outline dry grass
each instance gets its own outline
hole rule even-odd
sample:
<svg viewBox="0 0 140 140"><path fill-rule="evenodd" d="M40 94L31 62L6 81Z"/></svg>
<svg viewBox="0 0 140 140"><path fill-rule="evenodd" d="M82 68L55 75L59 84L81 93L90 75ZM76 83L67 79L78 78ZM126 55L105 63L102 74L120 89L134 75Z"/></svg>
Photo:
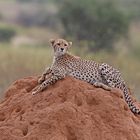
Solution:
<svg viewBox="0 0 140 140"><path fill-rule="evenodd" d="M44 69L46 65L51 64L52 59L53 55L52 49L49 47L48 48L45 42L46 47L41 47L41 43L34 45L36 46L31 46L23 45L19 47L12 47L10 43L8 44L0 44L0 95L2 95L4 91L9 85L10 84L17 79L28 76L41 74ZM88 52L87 49L80 46L78 47L73 46L72 50L71 48L72 53L82 57L83 58L87 59L91 59L100 62L105 62L112 65L120 70L126 82L135 94L138 99L140 100L140 92L139 94L140 89L139 85L140 81L140 31L139 29L140 23L136 24L134 24L130 27L130 31L129 40L125 41L120 41L116 45L118 49L115 53L109 53L105 51L96 52ZM50 30L48 35L45 34L46 30L42 30L34 28L31 28L30 30L22 28L16 28L19 36L22 35L27 36L28 38L32 37L36 39L39 38L42 43L45 40L47 43L49 37L50 39ZM58 36L53 33L51 35L54 36ZM47 39L43 37L41 36L47 36ZM75 42L72 44L75 45Z"/></svg>
<svg viewBox="0 0 140 140"><path fill-rule="evenodd" d="M46 47L47 48L41 47L24 47L14 48L10 46L6 45L2 45L1 47L0 45L0 80L0 92L2 96L3 91L7 88L9 84L13 82L15 80L24 77L32 75L40 74L43 70L46 65L50 63L51 59L51 49Z"/></svg>
<svg viewBox="0 0 140 140"><path fill-rule="evenodd" d="M47 47L32 47L27 46L14 48L10 46L5 44L0 46L0 78L0 90L1 96L3 92L8 86L10 84L17 79L28 76L41 74L45 67L47 65L51 64L52 58L53 53L51 48ZM110 64L117 68L121 71L124 78L127 82L130 88L136 93L135 95L140 99L139 93L140 87L139 89L140 75L140 69L139 60L134 57L133 57L128 53L122 53L124 52L116 53L112 54L104 51L96 53L90 52L92 53L85 53L85 50L77 51L80 49L74 48L72 50L74 54L77 54L86 59L91 59L100 62L105 62Z"/></svg>

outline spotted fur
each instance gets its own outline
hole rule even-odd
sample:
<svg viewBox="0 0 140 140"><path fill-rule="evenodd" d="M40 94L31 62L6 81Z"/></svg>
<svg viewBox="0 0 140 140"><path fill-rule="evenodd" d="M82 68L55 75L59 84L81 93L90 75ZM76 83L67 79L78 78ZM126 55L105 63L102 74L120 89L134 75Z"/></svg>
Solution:
<svg viewBox="0 0 140 140"><path fill-rule="evenodd" d="M127 88L125 83L120 73L117 69L115 69L107 64L104 63L100 64L90 60L84 60L78 57L72 55L67 52L72 43L62 39L57 39L55 40L51 40L51 43L54 50L54 55L53 62L50 68L47 68L43 74L42 75L38 82L40 85L34 89L33 94L32 92L33 95L38 93L45 89L45 88L68 75L87 82L97 87L100 87L106 90L111 90L111 88L118 88L122 90L124 94L125 101L126 101L131 111L136 114L140 114L140 110L135 106L129 94L128 88Z"/></svg>

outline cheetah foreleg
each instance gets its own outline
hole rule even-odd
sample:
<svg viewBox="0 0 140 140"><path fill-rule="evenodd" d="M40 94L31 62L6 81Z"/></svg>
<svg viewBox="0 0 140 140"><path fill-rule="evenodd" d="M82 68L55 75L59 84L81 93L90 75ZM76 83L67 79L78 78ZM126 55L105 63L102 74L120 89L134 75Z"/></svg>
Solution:
<svg viewBox="0 0 140 140"><path fill-rule="evenodd" d="M47 67L41 76L38 81L38 84L40 84L44 82L46 78L46 75L50 74L52 71L50 67Z"/></svg>
<svg viewBox="0 0 140 140"><path fill-rule="evenodd" d="M51 76L40 85L33 90L32 95L34 95L42 91L50 85L54 84L55 83L59 80L64 78L66 76L63 74L52 74Z"/></svg>
<svg viewBox="0 0 140 140"><path fill-rule="evenodd" d="M106 90L111 91L112 88L104 84L99 82L95 82L93 85L96 87L105 89Z"/></svg>

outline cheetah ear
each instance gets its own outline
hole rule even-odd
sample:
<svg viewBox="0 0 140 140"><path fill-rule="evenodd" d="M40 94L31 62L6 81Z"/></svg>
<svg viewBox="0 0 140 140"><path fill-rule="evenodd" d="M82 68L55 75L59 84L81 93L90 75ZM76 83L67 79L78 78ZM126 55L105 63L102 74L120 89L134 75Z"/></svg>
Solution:
<svg viewBox="0 0 140 140"><path fill-rule="evenodd" d="M69 47L73 46L72 45L72 42L67 42L69 43Z"/></svg>
<svg viewBox="0 0 140 140"><path fill-rule="evenodd" d="M52 46L54 45L55 41L55 39L50 39L50 42Z"/></svg>

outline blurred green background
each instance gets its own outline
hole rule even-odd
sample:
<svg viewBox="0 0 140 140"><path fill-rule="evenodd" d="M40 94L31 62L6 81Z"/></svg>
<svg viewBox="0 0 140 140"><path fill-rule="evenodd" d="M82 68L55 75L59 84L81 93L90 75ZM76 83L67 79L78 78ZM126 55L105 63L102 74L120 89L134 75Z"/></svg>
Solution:
<svg viewBox="0 0 140 140"><path fill-rule="evenodd" d="M39 75L42 73L46 66L51 64L53 55L53 52L49 44L49 40L52 38L64 38L73 42L73 46L70 51L74 54L86 59L90 59L95 61L108 63L121 71L124 78L129 87L132 91L139 101L140 99L140 50L140 0L66 0L2 0L0 2L0 98L2 98L4 92L9 85L14 81L21 78L33 75Z"/></svg>

